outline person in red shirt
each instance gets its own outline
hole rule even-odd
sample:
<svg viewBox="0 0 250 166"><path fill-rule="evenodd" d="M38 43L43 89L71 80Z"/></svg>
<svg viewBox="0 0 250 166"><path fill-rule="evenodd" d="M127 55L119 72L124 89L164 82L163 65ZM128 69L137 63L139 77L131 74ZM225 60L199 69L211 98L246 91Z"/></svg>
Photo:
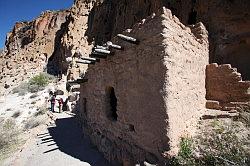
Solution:
<svg viewBox="0 0 250 166"><path fill-rule="evenodd" d="M59 108L59 113L63 112L62 111L63 99L61 97L59 100L58 98Z"/></svg>

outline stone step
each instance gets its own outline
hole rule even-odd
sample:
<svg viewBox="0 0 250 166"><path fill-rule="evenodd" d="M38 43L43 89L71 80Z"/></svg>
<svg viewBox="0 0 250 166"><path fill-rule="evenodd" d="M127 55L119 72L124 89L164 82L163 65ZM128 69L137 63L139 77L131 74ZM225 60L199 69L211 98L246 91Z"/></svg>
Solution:
<svg viewBox="0 0 250 166"><path fill-rule="evenodd" d="M222 110L223 111L228 111L240 109L238 108L240 107L234 106L231 107L226 106L222 107L221 111Z"/></svg>
<svg viewBox="0 0 250 166"><path fill-rule="evenodd" d="M202 119L209 119L224 118L236 118L240 115L239 114L236 110L228 112L218 110L208 109L206 113L202 116Z"/></svg>
<svg viewBox="0 0 250 166"><path fill-rule="evenodd" d="M238 111L236 110L232 110L228 111L228 113L238 113Z"/></svg>
<svg viewBox="0 0 250 166"><path fill-rule="evenodd" d="M221 108L220 103L218 101L208 100L207 100L206 104L206 108L209 109L213 109L220 110Z"/></svg>
<svg viewBox="0 0 250 166"><path fill-rule="evenodd" d="M241 106L249 106L250 108L250 103L248 102L231 102L229 103L221 104L222 106L222 110L225 111L236 110L240 109Z"/></svg>
<svg viewBox="0 0 250 166"><path fill-rule="evenodd" d="M246 106L250 106L250 103L248 102L232 102L228 103L229 107L230 105L235 106L243 105Z"/></svg>

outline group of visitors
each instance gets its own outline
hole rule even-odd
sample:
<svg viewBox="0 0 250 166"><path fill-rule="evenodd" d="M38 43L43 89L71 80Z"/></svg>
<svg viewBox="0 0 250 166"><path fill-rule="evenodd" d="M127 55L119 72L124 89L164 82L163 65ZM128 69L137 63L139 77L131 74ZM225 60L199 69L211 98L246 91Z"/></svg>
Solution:
<svg viewBox="0 0 250 166"><path fill-rule="evenodd" d="M62 111L62 109L63 103L64 103L62 98L57 99L56 96L56 94L54 92L50 91L49 96L50 94L50 98L49 102L51 103L51 107L50 108L51 112L55 112L55 110L56 100L58 103L59 113L63 112Z"/></svg>

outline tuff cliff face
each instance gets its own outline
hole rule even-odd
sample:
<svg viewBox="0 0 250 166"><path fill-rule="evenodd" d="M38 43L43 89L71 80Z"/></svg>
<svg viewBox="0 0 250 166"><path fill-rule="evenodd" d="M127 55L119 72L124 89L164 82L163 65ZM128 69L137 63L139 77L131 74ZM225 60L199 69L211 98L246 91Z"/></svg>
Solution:
<svg viewBox="0 0 250 166"><path fill-rule="evenodd" d="M249 12L250 5L250 1L246 0L234 1L236 0L207 0L209 1L201 0L171 0L167 1L159 0L126 0L116 1L106 1L96 4L92 9L89 16L88 28L86 34L88 35L90 40L92 39L98 43L102 43L105 41L109 40L119 32L122 32L125 28L130 28L137 22L151 14L152 12L156 12L161 6L165 6L171 10L185 25L194 24L198 22L203 22L208 30L209 31L210 51L210 62L220 63L218 64L226 63L230 63L233 67L237 67L239 72L241 72L244 80L250 79L250 66L248 62L250 62L250 10Z"/></svg>
<svg viewBox="0 0 250 166"><path fill-rule="evenodd" d="M221 64L228 63L237 68L242 75L243 80L250 80L250 17L250 1L246 0L242 0L238 1L233 0L227 1L229 0L211 0L207 1L201 0L197 0L194 9L197 13L197 20L204 22L209 31L210 35L210 62L215 62Z"/></svg>
<svg viewBox="0 0 250 166"><path fill-rule="evenodd" d="M88 17L91 7L92 9L92 4L86 3L81 2L83 1L76 1L72 7L68 16L65 23L63 24L61 28L57 33L54 52L49 60L48 66L51 66L51 70L47 72L56 73L61 72L66 75L67 75L73 79L77 77L87 69L87 65L85 65L74 67L74 66L69 70L69 66L65 59L68 57L72 57L77 52L83 56L87 57L90 52L93 45L87 41L87 36L84 35L88 26Z"/></svg>
<svg viewBox="0 0 250 166"><path fill-rule="evenodd" d="M117 34L128 28L130 28L136 23L153 13L158 11L163 6L169 8L180 20L185 25L193 24L200 21L204 23L209 32L210 50L210 62L214 62L219 64L228 63L237 68L242 75L243 80L250 79L250 66L248 62L250 62L250 35L249 37L250 29L250 2L247 0L233 1L235 0L211 0L207 1L201 0L125 0L118 1L112 0L75 0L73 7L69 11L51 12L46 12L32 22L24 22L16 24L12 32L7 35L6 47L7 57L13 59L13 56L24 58L28 55L27 59L38 54L42 57L46 55L49 60L48 71L55 74L61 72L68 75L70 73L81 73L85 71L87 67L86 65L76 69L72 72L68 72L68 65L65 61L66 57L73 56L78 49L84 57L89 55L92 45L92 40L97 44L101 44L109 40Z"/></svg>
<svg viewBox="0 0 250 166"><path fill-rule="evenodd" d="M163 4L160 0L124 0L118 1L112 0L110 1L103 1L95 4L92 9L89 15L89 25L86 33L90 41L93 40L98 43L102 43L106 41L111 39L111 37L114 37L117 33L121 32L127 28L131 28L134 24L145 18L154 12L158 11L161 6L162 8Z"/></svg>
<svg viewBox="0 0 250 166"><path fill-rule="evenodd" d="M10 86L18 84L21 81L27 78L31 77L31 75L41 71L46 70L46 64L48 59L54 51L56 34L61 27L62 23L66 22L66 16L70 13L66 10L64 11L57 11L55 12L47 11L43 13L36 19L30 22L20 22L16 23L12 31L7 34L7 38L3 55L0 58L0 65L1 63L0 72L0 78L1 90L4 86L7 90Z"/></svg>
<svg viewBox="0 0 250 166"><path fill-rule="evenodd" d="M46 46L54 44L55 34L61 27L61 23L65 22L65 18L68 14L70 12L66 11L58 11L54 12L50 11L45 11L47 12L42 13L39 17L34 20L30 22L20 22L16 23L13 29L10 33L8 33L6 42L5 47L6 45L7 56L11 56L17 54L21 55L20 54L21 51L24 50L32 49L36 51L37 50L42 50L38 52L41 53L47 53L49 56L53 50L50 48L45 48Z"/></svg>

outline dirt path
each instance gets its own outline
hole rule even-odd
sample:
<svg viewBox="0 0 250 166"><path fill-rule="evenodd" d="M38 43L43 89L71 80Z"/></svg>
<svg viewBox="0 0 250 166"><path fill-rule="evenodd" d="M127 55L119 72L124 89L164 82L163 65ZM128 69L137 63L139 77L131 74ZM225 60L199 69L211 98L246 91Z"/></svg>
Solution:
<svg viewBox="0 0 250 166"><path fill-rule="evenodd" d="M58 114L57 113L52 114L57 118L54 124L49 125L48 127L39 132L37 136L33 139L29 140L28 144L12 161L9 165L16 166L79 166L108 166L109 164L97 150L93 147L88 139L83 137L75 119L72 115L65 113Z"/></svg>

